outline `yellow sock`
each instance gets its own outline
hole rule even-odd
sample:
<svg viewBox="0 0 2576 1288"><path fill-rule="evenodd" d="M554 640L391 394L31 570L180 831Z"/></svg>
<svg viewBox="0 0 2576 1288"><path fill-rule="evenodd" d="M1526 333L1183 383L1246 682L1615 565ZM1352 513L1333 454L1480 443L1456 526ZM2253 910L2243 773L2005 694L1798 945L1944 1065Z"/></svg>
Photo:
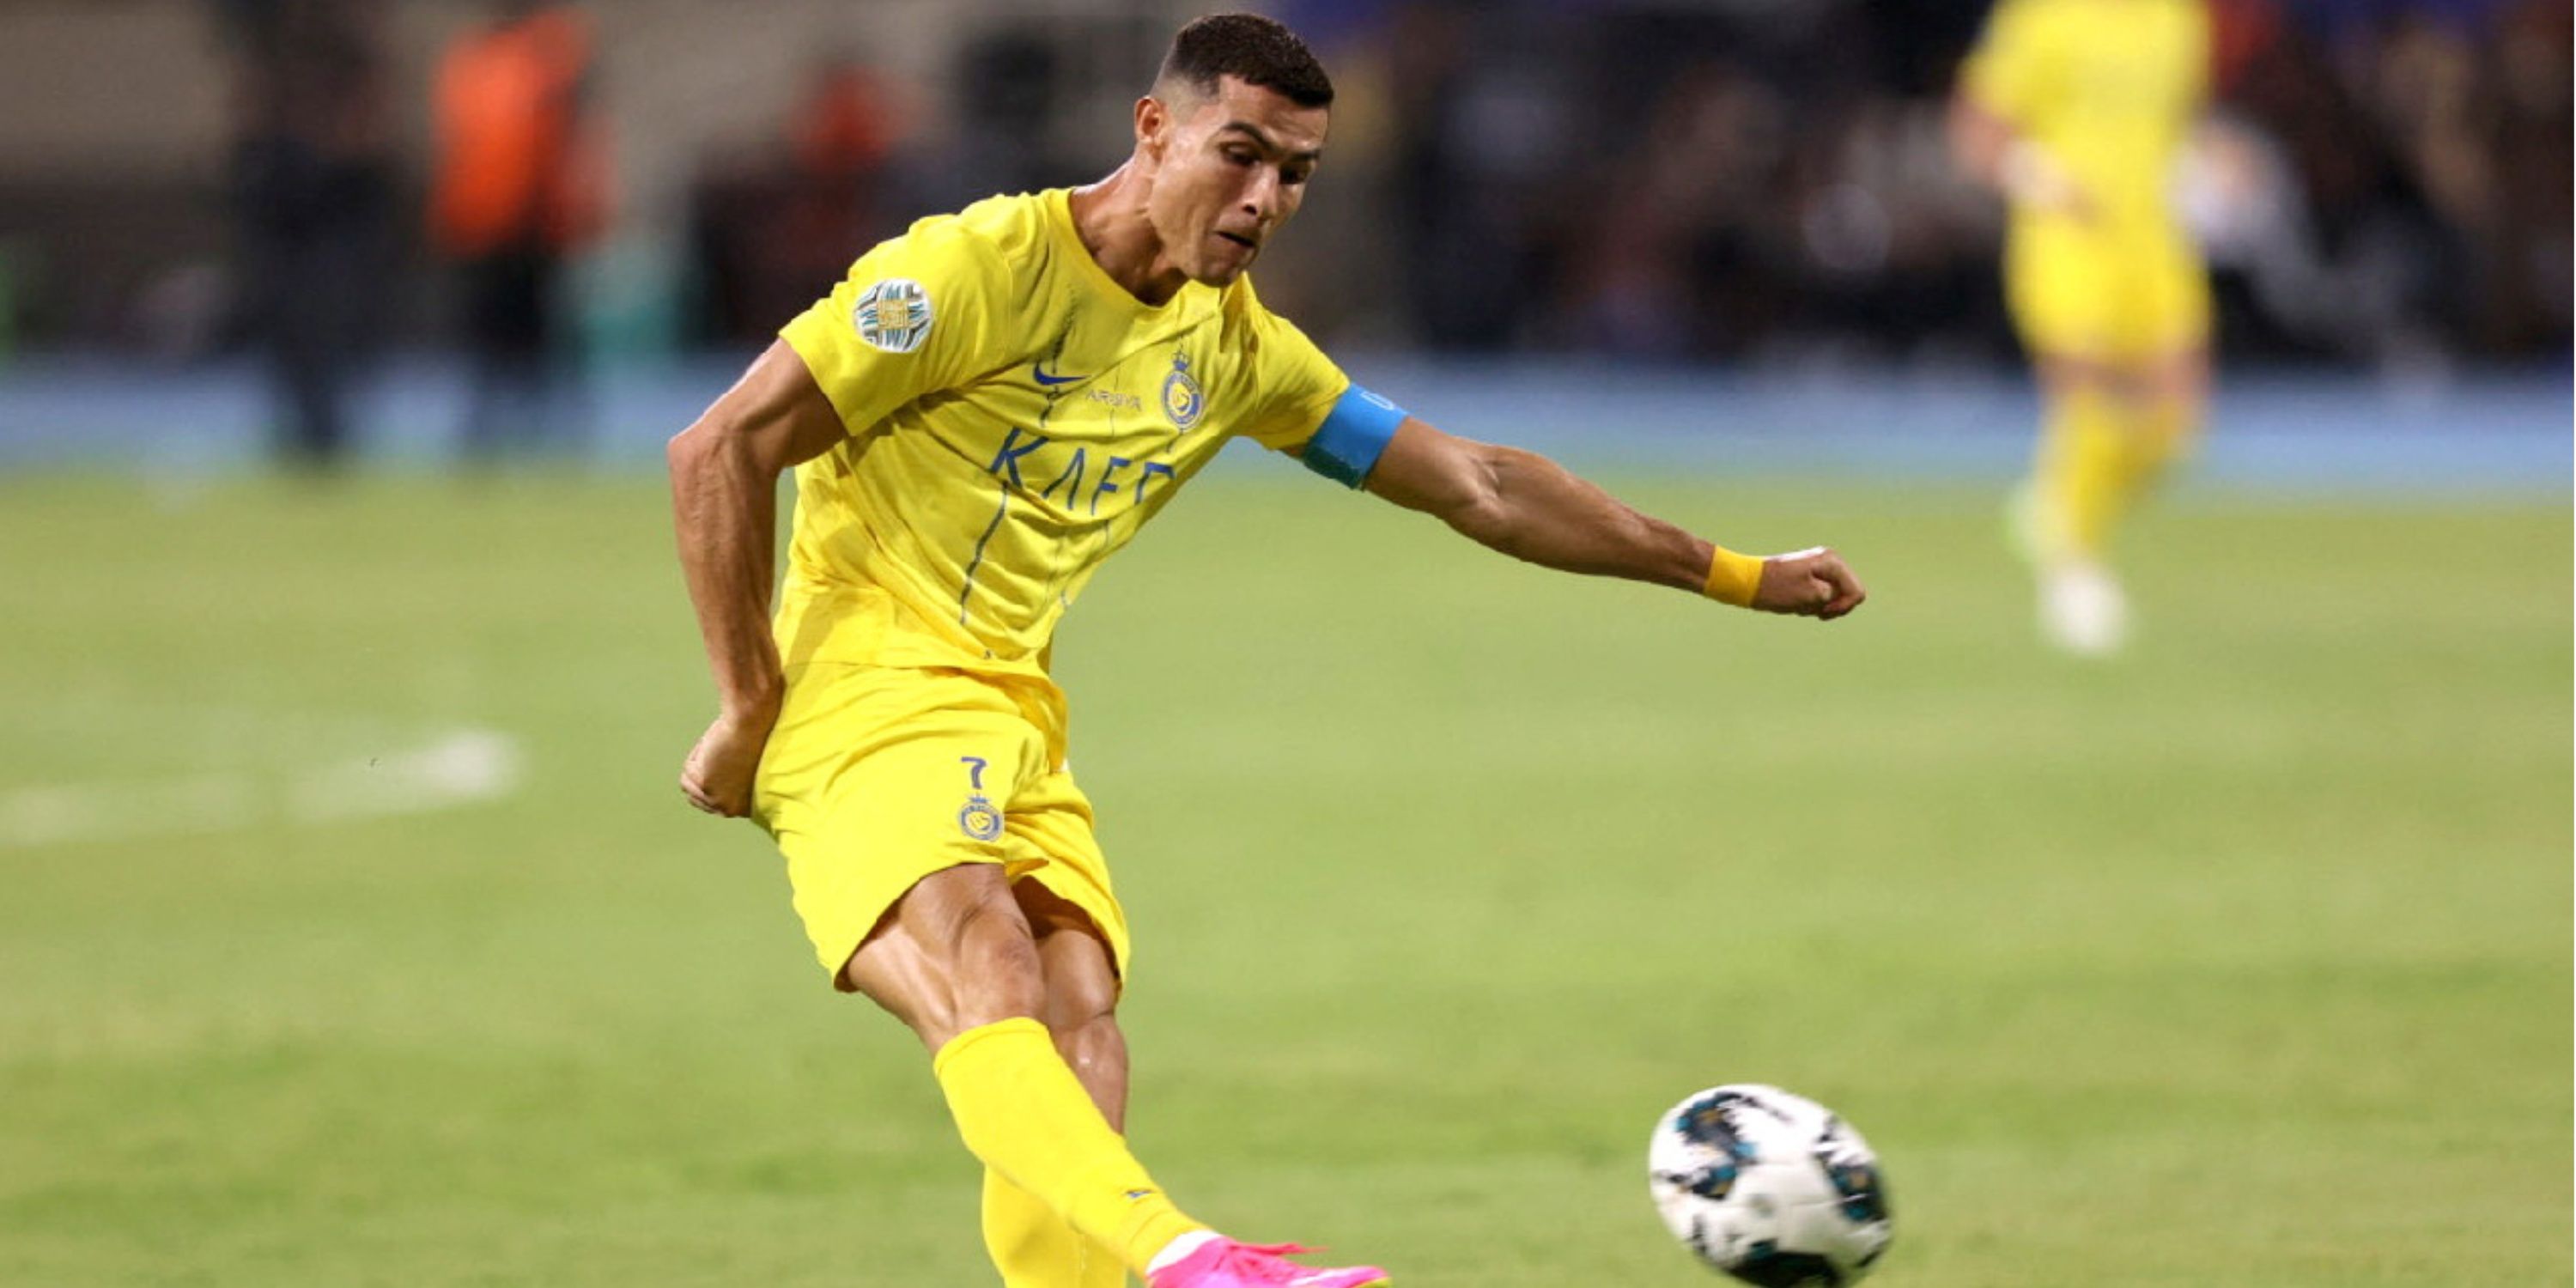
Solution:
<svg viewBox="0 0 2576 1288"><path fill-rule="evenodd" d="M2147 412L2130 411L2104 393L2081 389L2057 400L2034 467L2043 557L2094 560L2104 555L2112 530L2187 443L2192 433L2184 412L2161 405Z"/></svg>
<svg viewBox="0 0 2576 1288"><path fill-rule="evenodd" d="M988 1167L984 1173L982 1223L986 1246L1006 1288L1121 1288L1127 1281L1126 1269L1115 1252L1081 1235L1051 1208Z"/></svg>
<svg viewBox="0 0 2576 1288"><path fill-rule="evenodd" d="M1142 1276L1149 1260L1176 1236L1206 1228L1180 1212L1127 1150L1058 1053L1045 1027L1032 1018L1014 1018L968 1030L949 1041L934 1057L933 1066L965 1145L988 1167L1062 1217L1075 1230L1115 1252L1124 1265Z"/></svg>

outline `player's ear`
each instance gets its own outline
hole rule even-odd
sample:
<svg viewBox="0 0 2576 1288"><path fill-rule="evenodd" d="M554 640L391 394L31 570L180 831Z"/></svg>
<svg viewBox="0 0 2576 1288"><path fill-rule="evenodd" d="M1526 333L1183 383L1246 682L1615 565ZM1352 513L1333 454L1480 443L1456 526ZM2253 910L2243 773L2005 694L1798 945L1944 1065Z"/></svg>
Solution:
<svg viewBox="0 0 2576 1288"><path fill-rule="evenodd" d="M1167 106L1158 98L1150 94L1139 99L1133 108L1137 149L1140 154L1149 156L1158 163L1162 158L1173 117Z"/></svg>

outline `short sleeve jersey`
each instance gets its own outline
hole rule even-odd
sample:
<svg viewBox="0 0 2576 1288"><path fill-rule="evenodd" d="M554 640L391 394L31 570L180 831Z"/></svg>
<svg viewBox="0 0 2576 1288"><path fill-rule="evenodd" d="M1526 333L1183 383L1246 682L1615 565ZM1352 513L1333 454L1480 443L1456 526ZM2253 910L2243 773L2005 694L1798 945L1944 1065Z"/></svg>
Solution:
<svg viewBox="0 0 2576 1288"><path fill-rule="evenodd" d="M1346 376L1292 325L1262 308L1247 277L1221 289L1191 282L1160 307L1144 304L1113 281L1077 237L1065 190L987 199L955 215L928 218L862 256L839 286L781 330L840 416L849 437L796 470L797 507L777 630L785 662L830 660L1013 671L1042 670L1055 627L1104 559L1125 545L1234 436L1246 437L1356 484L1383 438L1336 462L1316 440L1352 387Z"/></svg>
<svg viewBox="0 0 2576 1288"><path fill-rule="evenodd" d="M2209 20L2201 0L1999 0L1981 40L1962 70L1962 85L1970 98L2013 124L2071 172L2115 224L2162 223L2172 219L2168 190L2176 160L2207 90Z"/></svg>

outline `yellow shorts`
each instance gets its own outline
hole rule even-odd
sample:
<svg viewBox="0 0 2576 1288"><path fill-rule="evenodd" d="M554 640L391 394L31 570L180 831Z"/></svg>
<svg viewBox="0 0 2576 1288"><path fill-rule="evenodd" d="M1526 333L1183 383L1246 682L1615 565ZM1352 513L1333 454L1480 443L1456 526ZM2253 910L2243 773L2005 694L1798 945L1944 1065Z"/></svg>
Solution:
<svg viewBox="0 0 2576 1288"><path fill-rule="evenodd" d="M1001 863L1012 881L1029 879L1085 911L1106 940L1123 980L1129 952L1127 924L1093 833L1093 811L1065 768L1065 710L1062 692L1044 679L820 661L790 666L783 710L767 744L755 784L752 817L771 833L786 858L794 904L821 963L839 988L846 961L889 909L924 876L965 863Z"/></svg>
<svg viewBox="0 0 2576 1288"><path fill-rule="evenodd" d="M2037 355L2113 361L2153 358L2203 346L2209 336L2211 307L2206 269L2180 230L2142 230L2104 233L2055 224L2014 228L2005 257L2006 297L2024 346Z"/></svg>

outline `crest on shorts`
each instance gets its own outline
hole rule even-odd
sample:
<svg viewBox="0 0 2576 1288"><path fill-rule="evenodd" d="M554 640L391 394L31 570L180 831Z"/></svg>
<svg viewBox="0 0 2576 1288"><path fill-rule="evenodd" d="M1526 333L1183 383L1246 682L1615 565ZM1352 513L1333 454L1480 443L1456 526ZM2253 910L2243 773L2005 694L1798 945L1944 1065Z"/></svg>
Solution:
<svg viewBox="0 0 2576 1288"><path fill-rule="evenodd" d="M988 762L982 757L965 756L958 759L968 767L970 780L968 797L958 814L958 823L962 832L971 839L981 842L989 842L998 838L1004 829L1004 816L983 792L981 779Z"/></svg>
<svg viewBox="0 0 2576 1288"><path fill-rule="evenodd" d="M970 795L958 816L959 827L969 838L981 842L989 842L998 838L1003 831L1004 816L983 794Z"/></svg>
<svg viewBox="0 0 2576 1288"><path fill-rule="evenodd" d="M926 337L934 321L933 307L925 289L915 280L891 277L875 283L864 292L852 310L852 323L861 338L872 347L891 353L909 353L918 347Z"/></svg>
<svg viewBox="0 0 2576 1288"><path fill-rule="evenodd" d="M1167 417L1178 430L1185 432L1197 425L1204 410L1202 390L1195 378L1190 374L1188 356L1176 351L1173 358L1173 368L1162 385L1161 402Z"/></svg>

